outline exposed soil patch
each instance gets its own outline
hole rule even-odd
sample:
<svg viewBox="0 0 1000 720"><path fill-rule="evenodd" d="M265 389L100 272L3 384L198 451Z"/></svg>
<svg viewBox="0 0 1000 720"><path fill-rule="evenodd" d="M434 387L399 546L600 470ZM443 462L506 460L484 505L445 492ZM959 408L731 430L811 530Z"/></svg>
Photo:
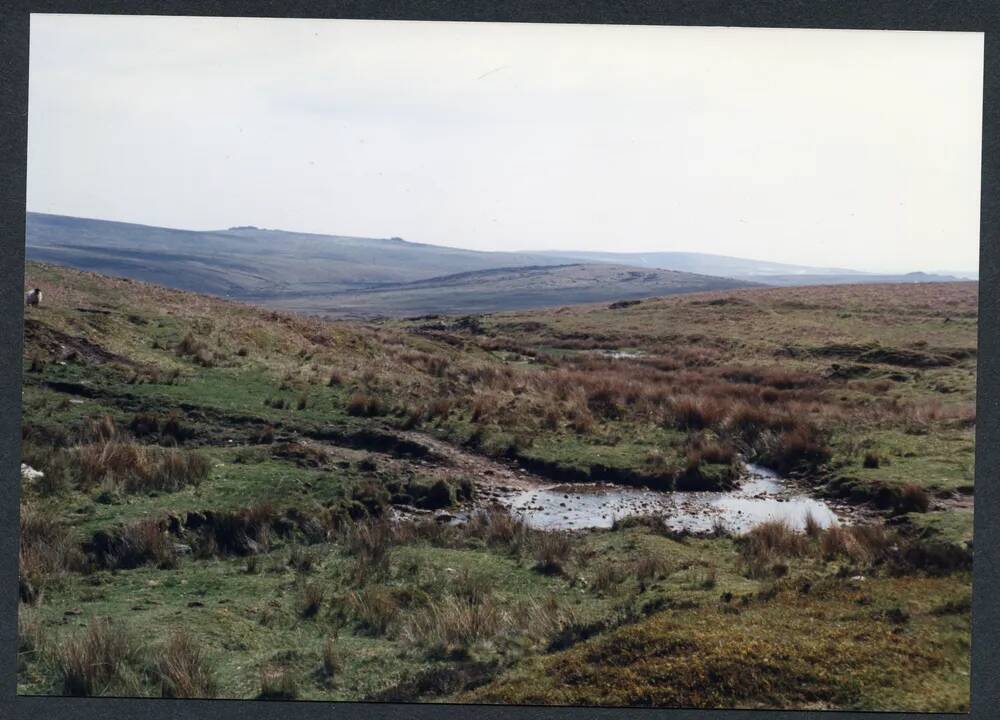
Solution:
<svg viewBox="0 0 1000 720"><path fill-rule="evenodd" d="M477 688L486 684L496 677L503 669L495 663L466 662L450 667L440 667L431 669L380 692L368 696L364 700L370 702L407 702L453 695L460 692Z"/></svg>
<svg viewBox="0 0 1000 720"><path fill-rule="evenodd" d="M70 361L90 365L114 362L132 366L138 365L134 361L110 351L84 337L72 336L55 329L35 318L25 318L24 325L25 345L41 350L47 355L57 361Z"/></svg>

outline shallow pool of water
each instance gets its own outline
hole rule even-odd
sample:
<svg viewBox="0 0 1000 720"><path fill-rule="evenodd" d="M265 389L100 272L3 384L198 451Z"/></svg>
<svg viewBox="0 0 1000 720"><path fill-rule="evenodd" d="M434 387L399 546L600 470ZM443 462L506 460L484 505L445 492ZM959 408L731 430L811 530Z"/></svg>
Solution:
<svg viewBox="0 0 1000 720"><path fill-rule="evenodd" d="M823 527L840 524L839 518L828 504L789 487L777 474L765 468L747 465L748 477L738 489L724 492L663 492L612 485L559 486L522 491L500 499L513 513L520 516L531 526L544 529L610 528L616 519L631 515L660 516L671 529L695 532L711 531L717 522L732 532L742 532L761 522L781 519L794 528L802 529L809 514Z"/></svg>
<svg viewBox="0 0 1000 720"><path fill-rule="evenodd" d="M596 351L598 354L611 359L631 359L644 357L646 355L642 351L636 350L626 350L606 349Z"/></svg>

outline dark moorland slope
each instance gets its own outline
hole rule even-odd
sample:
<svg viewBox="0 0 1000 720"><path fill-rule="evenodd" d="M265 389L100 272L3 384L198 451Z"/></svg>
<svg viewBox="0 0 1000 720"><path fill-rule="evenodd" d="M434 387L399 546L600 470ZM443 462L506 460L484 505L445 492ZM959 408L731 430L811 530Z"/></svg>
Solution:
<svg viewBox="0 0 1000 720"><path fill-rule="evenodd" d="M380 239L289 232L244 226L212 231L192 231L28 212L26 241L28 258L283 309L337 316L375 317L464 312L490 312L631 299L670 294L746 287L760 283L777 286L846 283L949 281L954 277L916 273L904 276L875 275L840 269L815 268L698 253L483 252L410 242L398 238Z"/></svg>
<svg viewBox="0 0 1000 720"><path fill-rule="evenodd" d="M286 308L302 312L320 312L333 316L391 316L402 317L435 314L477 313L533 309L590 303L624 301L683 293L752 287L754 283L683 272L591 263L550 266L527 266L466 272L403 284L388 284L367 290L306 297L285 297L282 302Z"/></svg>
<svg viewBox="0 0 1000 720"><path fill-rule="evenodd" d="M564 260L540 258L529 254L480 252L408 242L398 238L380 239L299 233L244 227L213 231L191 231L28 212L27 225L27 258L160 284L169 287L239 299L250 297L277 305L285 294L328 293L388 283L404 283L448 274L511 266L565 264Z"/></svg>

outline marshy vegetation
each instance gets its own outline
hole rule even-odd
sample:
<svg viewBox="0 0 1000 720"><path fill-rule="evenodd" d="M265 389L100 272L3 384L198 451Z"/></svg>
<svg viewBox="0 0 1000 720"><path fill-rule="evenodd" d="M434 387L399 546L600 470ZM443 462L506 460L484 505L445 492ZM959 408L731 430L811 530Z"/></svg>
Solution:
<svg viewBox="0 0 1000 720"><path fill-rule="evenodd" d="M975 368L976 292L974 284L752 290L516 314L355 324L294 316L60 268L28 264L29 282L52 290L26 330L23 461L43 475L24 480L19 577L18 679L20 692L183 697L436 700L655 705L960 710L967 707ZM608 530L542 532L490 503L492 488L507 481L477 457L560 482L605 481L677 491L727 488L741 481L741 458L781 472L808 491L859 504L864 522L796 531L774 522L734 537L721 526L700 535L672 531L654 517L621 518ZM441 451L460 447L462 463Z"/></svg>

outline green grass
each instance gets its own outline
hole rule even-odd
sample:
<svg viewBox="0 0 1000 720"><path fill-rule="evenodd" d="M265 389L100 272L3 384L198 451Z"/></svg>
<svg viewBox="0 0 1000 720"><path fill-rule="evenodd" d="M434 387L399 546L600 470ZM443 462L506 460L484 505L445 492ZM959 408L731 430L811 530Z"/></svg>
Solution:
<svg viewBox="0 0 1000 720"><path fill-rule="evenodd" d="M973 540L973 510L954 510L950 512L930 513L911 513L906 516L907 522L914 526L920 534L930 540L967 548L972 546Z"/></svg>
<svg viewBox="0 0 1000 720"><path fill-rule="evenodd" d="M239 451L228 449L205 451L213 464L210 480L202 485L172 493L152 495L128 495L113 504L103 504L86 495L76 498L80 504L68 516L84 538L97 530L128 523L144 517L193 512L235 510L268 501L281 508L290 507L312 512L343 497L344 488L359 476L356 472L340 470L333 472L300 468L289 462L273 460L250 464L233 463Z"/></svg>
<svg viewBox="0 0 1000 720"><path fill-rule="evenodd" d="M853 381L827 378L834 365L855 362L808 352L837 342L909 349L975 348L975 294L964 286L930 290L913 287L763 290L649 300L624 309L585 307L485 317L482 332L455 330L444 338L421 334L419 323L333 324L32 263L28 283L53 290L30 318L44 326L24 355L25 449L43 470L61 448L79 443L91 420L109 415L123 432L136 416L176 414L192 436L179 447L205 454L211 465L207 479L174 492L106 494L102 488L70 487L53 496L26 485L24 503L67 525L73 543L142 519L244 509L262 503L312 516L349 504L354 489L458 478L449 464L347 446L356 434L411 430L464 446L465 451L586 473L599 466L629 478L684 468L689 445L728 433L724 420L694 435L674 428L667 401L677 394L735 403L721 372L730 365L800 373L811 382L768 401L821 428L832 459L807 478L819 487L844 478L866 502L878 487L921 486L948 509L902 516L902 529L924 542L966 546L971 542L974 430L967 411L975 392L975 357L942 367L916 369L877 363ZM961 710L968 706L969 573L889 572L816 556L783 558L760 577L748 572L739 541L728 537L673 539L642 525L567 535L565 557L542 573L535 547L488 546L473 538L436 542L420 537L391 547L387 571L362 567L336 533L307 548L314 568L300 574L288 564L294 540L273 535L270 549L252 558L181 556L175 569L90 570L73 567L48 579L38 603L21 611L41 624L42 648L19 658L19 693L60 692L54 654L91 617L110 617L156 653L175 628L186 628L207 653L216 672L220 697L256 698L263 665L285 668L304 699L355 700L371 697L515 702L878 709ZM489 635L443 658L407 639L407 622L448 605L462 592L490 597L481 604L512 614L500 635ZM43 333L63 333L121 357L119 363L63 358ZM352 591L396 604L385 634L364 627ZM283 440L308 441L326 453L316 466L278 455ZM351 416L345 408L355 392L376 397L383 407L375 417ZM305 618L301 606L305 582L324 593L318 612ZM595 347L639 350L642 358L606 361L589 351ZM176 350L189 332L208 354L205 363ZM332 639L339 666L331 678L322 670L324 648ZM136 692L159 695L158 683L146 677ZM493 404L475 421L475 401L487 395ZM880 457L879 467L864 467L866 452ZM574 430L572 412L593 417ZM601 391L618 405L602 412Z"/></svg>
<svg viewBox="0 0 1000 720"><path fill-rule="evenodd" d="M402 652L393 639L360 632L339 616L335 600L328 600L315 618L303 620L296 611L298 584L303 580L287 564L289 545L283 545L258 558L259 572L247 573L245 559L200 560L185 558L177 570L165 571L147 567L116 573L101 571L85 576L72 575L46 596L45 603L35 612L50 642L86 625L90 617L110 617L122 622L151 642L182 626L195 636L215 660L222 697L252 697L256 692L257 666L282 656L300 678L306 678L304 698L353 699L385 689L432 664L418 653ZM602 558L613 551L621 563L657 552L671 564L672 574L640 595L632 579L610 593L598 594L587 588L585 567L567 577L538 575L527 559L494 552L482 547L449 548L417 543L393 550L390 575L374 585L419 597L438 597L464 575L475 578L504 605L533 601L541 603L554 598L559 605L572 609L581 623L593 623L612 615L624 600L645 603L660 597L704 599L727 589L752 590L757 584L726 573L712 590L698 589L687 564L705 561L707 542L695 548L633 530L620 533L593 533L578 536L578 553ZM337 593L352 562L337 544L324 544L309 547L319 562L304 578L328 589L328 599ZM333 687L319 677L308 683L320 661L323 641L335 634L346 664ZM53 679L43 663L32 664L21 676L19 690L24 693L51 692ZM734 561L730 542L720 541L706 554L719 562ZM501 660L498 648L480 650L483 660ZM504 653L532 653L529 646L502 649Z"/></svg>
<svg viewBox="0 0 1000 720"><path fill-rule="evenodd" d="M660 448L672 449L682 441L684 433L653 427L646 427L636 434L629 433L628 429L607 424L601 430L586 437L565 433L547 435L536 439L523 455L587 471L593 464L619 469L643 469L648 465L650 454ZM679 456L672 459L679 463Z"/></svg>
<svg viewBox="0 0 1000 720"><path fill-rule="evenodd" d="M973 470L974 449L971 437L966 429L942 428L934 433L910 434L896 430L872 430L859 439L864 451L851 452L840 446L841 454L834 459L843 459L843 465L837 470L842 474L854 476L862 480L876 480L897 484L915 483L933 492L952 492L964 488L971 488L974 483ZM873 452L882 459L878 468L863 468L864 452Z"/></svg>

